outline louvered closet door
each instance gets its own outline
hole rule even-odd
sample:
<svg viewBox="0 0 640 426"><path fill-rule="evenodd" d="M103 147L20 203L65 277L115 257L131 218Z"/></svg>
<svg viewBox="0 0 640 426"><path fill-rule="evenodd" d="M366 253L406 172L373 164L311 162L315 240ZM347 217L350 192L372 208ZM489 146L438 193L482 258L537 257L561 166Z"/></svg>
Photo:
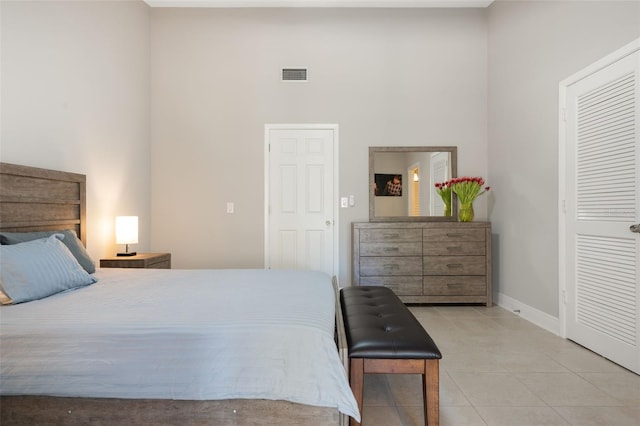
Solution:
<svg viewBox="0 0 640 426"><path fill-rule="evenodd" d="M640 234L631 232L630 226L640 222L639 204L640 196L639 101L639 78L640 56L637 52L577 82L567 88L567 236L567 298L566 323L567 337L627 368L640 373Z"/></svg>

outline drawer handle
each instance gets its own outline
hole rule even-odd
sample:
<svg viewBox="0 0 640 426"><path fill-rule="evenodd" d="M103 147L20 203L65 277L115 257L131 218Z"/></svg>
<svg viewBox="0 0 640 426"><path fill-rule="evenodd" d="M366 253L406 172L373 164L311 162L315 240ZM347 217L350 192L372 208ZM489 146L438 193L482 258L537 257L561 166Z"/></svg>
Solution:
<svg viewBox="0 0 640 426"><path fill-rule="evenodd" d="M462 268L463 266L462 264L458 263L456 264L447 264L447 267L450 268Z"/></svg>
<svg viewBox="0 0 640 426"><path fill-rule="evenodd" d="M448 252L449 251L458 251L462 250L462 247L458 246L450 246L446 248Z"/></svg>
<svg viewBox="0 0 640 426"><path fill-rule="evenodd" d="M447 237L454 237L456 238L461 237L464 235L460 233L446 233Z"/></svg>
<svg viewBox="0 0 640 426"><path fill-rule="evenodd" d="M385 252L398 252L399 250L399 248L397 247L384 247L383 250Z"/></svg>
<svg viewBox="0 0 640 426"><path fill-rule="evenodd" d="M462 283L447 283L447 287L450 288L458 288L463 287L464 284Z"/></svg>
<svg viewBox="0 0 640 426"><path fill-rule="evenodd" d="M387 270L394 270L399 268L399 265L393 264L386 264L388 265L384 265L384 269Z"/></svg>
<svg viewBox="0 0 640 426"><path fill-rule="evenodd" d="M399 236L399 234L397 233L393 234L384 234L383 237L386 238L398 238Z"/></svg>

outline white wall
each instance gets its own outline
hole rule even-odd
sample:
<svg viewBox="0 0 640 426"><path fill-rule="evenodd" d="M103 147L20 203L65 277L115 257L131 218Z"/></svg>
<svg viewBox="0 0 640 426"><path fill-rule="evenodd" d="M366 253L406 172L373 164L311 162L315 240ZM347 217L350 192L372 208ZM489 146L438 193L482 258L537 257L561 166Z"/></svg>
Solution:
<svg viewBox="0 0 640 426"><path fill-rule="evenodd" d="M263 227L264 127L265 123L337 123L340 127L340 195L355 194L357 207L340 210L340 282L350 283L351 221L368 220L368 146L458 145L460 174L487 175L487 44L486 11L482 9L198 9L151 9L151 102L152 250L172 250L175 267L263 267ZM289 66L309 66L310 81L305 84L279 83L280 68ZM236 214L225 214L226 201L235 201ZM486 208L482 200L477 207L478 218L486 218Z"/></svg>
<svg viewBox="0 0 640 426"><path fill-rule="evenodd" d="M558 84L563 79L640 36L640 2L596 1L499 1L489 7L489 180L494 193L490 199L490 216L493 223L494 245L494 282L497 292L554 318L558 316Z"/></svg>
<svg viewBox="0 0 640 426"><path fill-rule="evenodd" d="M640 2L506 1L497 1L487 10L408 9L150 9L141 2L1 2L1 103L0 160L88 174L89 251L96 258L113 253L113 217L118 214L139 214L141 221L141 244L136 248L172 251L176 267L262 267L263 258L263 132L265 123L338 123L340 127L340 195L355 194L357 207L340 210L340 281L350 282L350 222L368 219L368 147L374 145L458 145L459 174L487 176L493 191L476 202L477 219L490 218L493 223L496 291L552 317L558 317L557 124L558 82L597 59L640 36ZM277 81L282 66L309 66L311 82L304 84L284 84ZM224 213L227 200L237 203L234 216Z"/></svg>
<svg viewBox="0 0 640 426"><path fill-rule="evenodd" d="M75 1L33 2L1 1L1 105L0 161L87 174L88 250L94 259L115 254L114 217L125 214L140 215L140 250L149 250L150 193L149 166L149 7L140 1L114 2Z"/></svg>

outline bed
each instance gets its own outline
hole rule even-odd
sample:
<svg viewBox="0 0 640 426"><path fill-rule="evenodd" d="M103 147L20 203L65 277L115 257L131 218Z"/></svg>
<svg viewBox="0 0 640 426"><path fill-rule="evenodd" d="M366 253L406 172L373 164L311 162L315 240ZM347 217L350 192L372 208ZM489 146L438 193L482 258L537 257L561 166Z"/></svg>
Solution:
<svg viewBox="0 0 640 426"><path fill-rule="evenodd" d="M347 353L335 279L318 272L263 270L98 270L89 275L95 282L33 301L1 307L0 314L0 424L58 424L293 424L346 425L349 416L360 417L347 380ZM86 244L86 176L78 174L0 163L0 232L73 231L79 241ZM54 235L40 241L57 245L62 237Z"/></svg>

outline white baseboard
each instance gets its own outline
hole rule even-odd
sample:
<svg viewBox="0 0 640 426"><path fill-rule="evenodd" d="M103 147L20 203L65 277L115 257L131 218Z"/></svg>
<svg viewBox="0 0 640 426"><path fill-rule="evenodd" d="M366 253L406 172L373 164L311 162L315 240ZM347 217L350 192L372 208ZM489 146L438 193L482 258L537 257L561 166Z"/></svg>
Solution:
<svg viewBox="0 0 640 426"><path fill-rule="evenodd" d="M498 305L507 310L515 313L519 315L524 319L556 335L560 335L560 326L559 319L539 310L525 304L517 300L503 294L499 293L496 301Z"/></svg>

